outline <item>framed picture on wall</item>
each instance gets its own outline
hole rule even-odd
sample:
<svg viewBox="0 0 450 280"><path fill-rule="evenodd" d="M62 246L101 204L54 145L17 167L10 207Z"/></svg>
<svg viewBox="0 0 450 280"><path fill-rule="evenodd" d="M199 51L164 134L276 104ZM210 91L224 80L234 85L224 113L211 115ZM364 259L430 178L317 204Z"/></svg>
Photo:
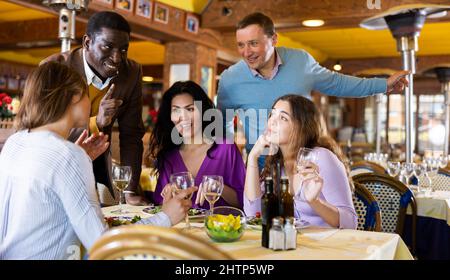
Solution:
<svg viewBox="0 0 450 280"><path fill-rule="evenodd" d="M192 14L187 14L186 17L186 21L185 25L186 30L192 33L198 33L199 24L199 20L198 17Z"/></svg>
<svg viewBox="0 0 450 280"><path fill-rule="evenodd" d="M103 6L104 6L108 7L113 8L113 4L114 4L113 0L92 0L94 3L99 4Z"/></svg>
<svg viewBox="0 0 450 280"><path fill-rule="evenodd" d="M155 4L154 11L154 21L157 22L165 24L168 24L169 18L169 7L156 2Z"/></svg>
<svg viewBox="0 0 450 280"><path fill-rule="evenodd" d="M6 89L7 87L7 77L5 76L0 76L0 89Z"/></svg>
<svg viewBox="0 0 450 280"><path fill-rule="evenodd" d="M148 0L137 0L136 15L149 19L151 18L152 12L152 1Z"/></svg>
<svg viewBox="0 0 450 280"><path fill-rule="evenodd" d="M10 90L19 90L19 81L20 77L19 79L15 77L11 76L8 79L8 83L7 83L9 91Z"/></svg>
<svg viewBox="0 0 450 280"><path fill-rule="evenodd" d="M124 11L131 12L133 11L134 1L135 0L116 0L116 9Z"/></svg>

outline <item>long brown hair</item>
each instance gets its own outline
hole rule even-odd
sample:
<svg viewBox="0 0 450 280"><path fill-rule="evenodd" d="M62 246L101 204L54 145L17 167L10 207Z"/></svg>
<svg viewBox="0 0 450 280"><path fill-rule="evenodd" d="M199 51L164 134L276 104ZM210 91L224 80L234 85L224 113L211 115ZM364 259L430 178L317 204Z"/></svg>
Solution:
<svg viewBox="0 0 450 280"><path fill-rule="evenodd" d="M333 139L325 133L326 129L322 127L321 114L313 102L307 98L297 95L289 94L279 98L274 102L273 107L279 101L285 101L289 103L292 112L293 130L290 136L291 150L294 155L302 147L310 148L321 147L325 148L333 152L344 165L349 176L349 167L348 160L334 139ZM266 157L265 166L262 172L262 178L270 175L272 171L272 167L279 161L282 167L283 167L284 160L287 155L283 156L283 155L280 149L276 155ZM349 186L352 192L354 188L350 177L349 178Z"/></svg>
<svg viewBox="0 0 450 280"><path fill-rule="evenodd" d="M47 62L32 71L28 77L25 84L24 92L19 110L15 120L14 126L16 130L31 129L55 122L62 118L70 105L72 101L73 96L81 94L81 97L88 93L87 84L80 75L74 70L67 66L57 62Z"/></svg>

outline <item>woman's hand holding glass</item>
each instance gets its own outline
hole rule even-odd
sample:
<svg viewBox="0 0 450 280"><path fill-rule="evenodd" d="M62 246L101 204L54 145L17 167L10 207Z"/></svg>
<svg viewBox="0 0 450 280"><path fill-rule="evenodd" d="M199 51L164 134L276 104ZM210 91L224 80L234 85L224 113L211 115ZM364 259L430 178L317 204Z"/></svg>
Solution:
<svg viewBox="0 0 450 280"><path fill-rule="evenodd" d="M317 165L311 162L307 162L297 167L298 173L294 175L294 189L296 196L300 195L300 198L310 203L317 201L323 188L323 180L319 173L319 169Z"/></svg>
<svg viewBox="0 0 450 280"><path fill-rule="evenodd" d="M180 173L175 173L170 176L170 183L172 187L172 195L175 196L180 193L181 193L182 190L186 190L192 187L195 185L194 178L190 172L178 172ZM187 213L185 217L186 227L187 229L190 228L189 219L189 217ZM192 196L193 192L189 192L185 199L190 200Z"/></svg>
<svg viewBox="0 0 450 280"><path fill-rule="evenodd" d="M186 199L186 197L191 197L192 195L197 189L196 187L192 187L185 190L182 190L177 193L176 194L173 190L177 187L170 183L166 185L160 195L163 197L162 211L168 216L171 221L172 225L178 224L180 222L185 218L188 212L192 205L192 201L190 199Z"/></svg>
<svg viewBox="0 0 450 280"><path fill-rule="evenodd" d="M319 169L316 163L317 161L317 155L315 151L311 149L302 147L299 151L297 157L297 173L294 177L294 182L300 182L298 183L294 183L294 189L296 196L300 193L300 198L305 200L309 203L313 202L318 199L319 196L323 187L323 180L319 174Z"/></svg>

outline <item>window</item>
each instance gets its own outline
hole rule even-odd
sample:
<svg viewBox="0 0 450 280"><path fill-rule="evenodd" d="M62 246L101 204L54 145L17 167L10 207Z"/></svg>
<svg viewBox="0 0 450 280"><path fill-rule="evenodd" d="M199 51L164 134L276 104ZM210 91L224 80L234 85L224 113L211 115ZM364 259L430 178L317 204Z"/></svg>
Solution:
<svg viewBox="0 0 450 280"><path fill-rule="evenodd" d="M420 95L419 103L420 105L418 119L418 136L419 141L418 145L419 153L422 153L428 151L444 150L445 121L444 100L444 94L438 94L436 95Z"/></svg>

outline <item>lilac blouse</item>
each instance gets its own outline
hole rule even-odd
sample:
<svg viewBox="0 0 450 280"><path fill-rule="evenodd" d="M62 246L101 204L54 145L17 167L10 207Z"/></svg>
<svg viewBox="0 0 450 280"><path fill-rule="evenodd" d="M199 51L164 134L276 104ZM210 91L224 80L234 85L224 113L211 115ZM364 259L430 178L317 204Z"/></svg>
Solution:
<svg viewBox="0 0 450 280"><path fill-rule="evenodd" d="M235 191L239 202L239 208L242 209L243 201L243 193L245 181L245 176L246 172L244 163L241 155L235 144L217 144L209 153L210 157L207 155L203 161L195 178L195 185L199 186L204 175L219 175L223 177L224 183ZM178 149L174 149L167 154L164 164L164 169L159 172L158 180L154 195L154 202L157 204L162 204L162 200L161 193L165 185L169 183L170 177L171 174L175 173L188 171L184 162ZM193 208L200 208L209 209L209 205L206 200L202 205L195 204L197 192L195 192L192 198ZM229 205L222 197L213 206L224 206Z"/></svg>
<svg viewBox="0 0 450 280"><path fill-rule="evenodd" d="M351 192L347 175L344 164L338 159L336 155L327 149L319 147L313 148L317 155L317 164L319 167L319 175L323 178L324 183L320 198L337 208L339 212L339 228L356 229L357 225L357 215L353 204ZM303 196L300 191L294 198L295 208L295 217L300 219L313 226L324 227L330 227L310 206L305 200L301 199ZM246 214L252 216L261 209L261 198L251 201L246 197L244 197L244 209Z"/></svg>

